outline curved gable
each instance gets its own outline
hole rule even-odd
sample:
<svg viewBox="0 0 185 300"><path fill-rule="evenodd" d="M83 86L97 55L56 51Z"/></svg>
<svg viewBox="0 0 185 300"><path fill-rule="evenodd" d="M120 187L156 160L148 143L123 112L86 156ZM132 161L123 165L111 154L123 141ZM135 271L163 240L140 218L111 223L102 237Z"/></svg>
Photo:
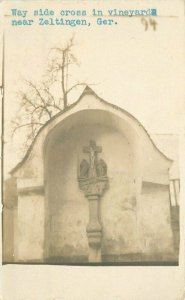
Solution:
<svg viewBox="0 0 185 300"><path fill-rule="evenodd" d="M65 120L75 119L74 115L81 112L97 110L106 112L108 116L114 115L118 118L117 121L112 118L113 122L122 124L122 129L125 133L129 132L128 127L138 139L145 141L146 145L154 152L154 156L158 159L160 158L165 164L170 165L171 160L164 155L156 146L150 137L146 130L138 120L126 111L119 107L115 105L109 103L97 96L94 91L87 86L80 97L75 103L71 105L65 110L57 114L42 127L39 131L37 135L29 148L24 158L10 173L16 177L23 177L23 176L27 178L32 177L43 177L43 167L38 167L38 161L43 161L43 154L44 148L48 138L52 133L60 124L64 124Z"/></svg>

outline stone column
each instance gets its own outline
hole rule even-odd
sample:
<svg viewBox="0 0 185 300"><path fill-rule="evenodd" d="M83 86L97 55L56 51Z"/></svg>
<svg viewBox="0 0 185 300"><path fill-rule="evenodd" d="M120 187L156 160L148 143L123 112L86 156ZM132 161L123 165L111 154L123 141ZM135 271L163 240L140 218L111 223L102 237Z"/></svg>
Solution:
<svg viewBox="0 0 185 300"><path fill-rule="evenodd" d="M89 222L86 229L89 246L89 262L101 262L101 249L102 231L102 227L100 217L100 209L99 205L100 199L108 185L107 168L106 163L102 159L98 160L97 153L101 153L101 147L97 147L95 141L90 141L90 147L84 147L84 152L89 154L89 163L87 160L83 159L80 165L80 172L78 176L79 187L84 193L89 202Z"/></svg>
<svg viewBox="0 0 185 300"><path fill-rule="evenodd" d="M88 240L89 246L89 261L97 262L101 262L101 247L102 231L102 227L100 223L99 201L100 200L98 196L99 195L90 195L88 196L89 204L89 222L86 229L87 233Z"/></svg>

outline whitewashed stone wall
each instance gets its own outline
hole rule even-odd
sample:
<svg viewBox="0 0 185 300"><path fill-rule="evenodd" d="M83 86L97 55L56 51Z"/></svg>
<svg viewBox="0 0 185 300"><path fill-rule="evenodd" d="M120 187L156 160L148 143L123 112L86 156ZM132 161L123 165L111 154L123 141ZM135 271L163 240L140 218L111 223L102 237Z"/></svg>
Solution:
<svg viewBox="0 0 185 300"><path fill-rule="evenodd" d="M170 218L168 186L169 181L168 174L171 161L158 151L141 125L127 113L113 107L90 92L83 95L77 104L63 114L60 115L43 128L23 163L14 171L14 175L17 179L18 189L17 235L16 240L16 261L41 261L49 259L86 260L88 255L88 245L86 231L89 210L87 200L78 186L78 165L82 158L87 158L87 154L82 153L83 146L87 146L91 139L95 140L97 145L103 147L100 156L105 160L108 168L109 187L101 200L101 218L103 226L102 254L105 259L109 256L119 257L130 254L138 254L155 255L159 253L168 254L172 251L172 234L170 224Z"/></svg>

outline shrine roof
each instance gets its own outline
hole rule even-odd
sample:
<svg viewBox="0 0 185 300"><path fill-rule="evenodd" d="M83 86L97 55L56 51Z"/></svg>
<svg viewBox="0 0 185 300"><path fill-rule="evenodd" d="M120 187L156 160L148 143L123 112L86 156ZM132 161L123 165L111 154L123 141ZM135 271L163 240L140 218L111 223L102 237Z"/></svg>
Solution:
<svg viewBox="0 0 185 300"><path fill-rule="evenodd" d="M62 115L69 111L80 103L82 99L85 95L94 95L98 101L99 101L105 105L111 107L116 110L118 110L124 114L125 114L130 118L134 120L144 131L150 140L153 145L162 156L167 160L172 162L173 160L168 157L158 148L149 134L143 125L131 114L127 111L120 107L105 100L100 97L88 86L86 86L84 90L77 101L76 101L55 115L49 120L40 128L31 144L22 160L9 172L12 175L22 166L27 159L28 157L31 152L36 140L45 127L46 127L56 119L60 117Z"/></svg>

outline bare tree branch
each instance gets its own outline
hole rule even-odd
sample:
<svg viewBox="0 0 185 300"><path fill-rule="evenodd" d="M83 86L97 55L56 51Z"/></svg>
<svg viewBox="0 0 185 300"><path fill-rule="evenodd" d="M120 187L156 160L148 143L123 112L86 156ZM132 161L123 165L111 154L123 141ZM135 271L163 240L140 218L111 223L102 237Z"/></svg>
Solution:
<svg viewBox="0 0 185 300"><path fill-rule="evenodd" d="M75 83L68 88L69 81L73 81L69 72L69 68L73 65L78 65L78 61L73 52L73 48L75 45L73 36L67 43L67 44L61 47L60 46L52 47L49 52L46 71L41 82L35 83L30 80L25 80L26 89L18 92L18 96L20 100L20 107L17 116L13 122L13 126L12 137L16 133L23 129L27 130L27 135L25 139L25 147L28 147L35 137L38 131L46 122L52 118L52 116L66 108L68 105L68 96L73 89L87 84L84 82ZM57 90L58 97L55 95Z"/></svg>
<svg viewBox="0 0 185 300"><path fill-rule="evenodd" d="M13 133L14 135L16 131L17 130L23 127L31 126L34 125L32 124L41 126L45 125L42 123L36 122L38 123L34 122L35 123L27 123L20 125L18 125L14 128Z"/></svg>

